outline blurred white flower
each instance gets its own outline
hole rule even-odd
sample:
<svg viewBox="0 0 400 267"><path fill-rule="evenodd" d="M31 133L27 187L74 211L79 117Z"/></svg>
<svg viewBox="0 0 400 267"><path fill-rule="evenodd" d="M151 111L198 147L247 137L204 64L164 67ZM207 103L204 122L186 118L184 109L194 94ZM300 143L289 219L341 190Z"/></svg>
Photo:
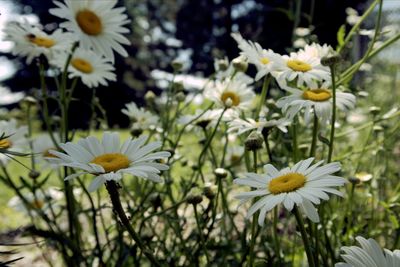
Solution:
<svg viewBox="0 0 400 267"><path fill-rule="evenodd" d="M240 135L249 131L256 130L260 133L261 133L264 128L271 128L275 127L285 133L287 132L286 126L290 124L291 123L287 119L283 118L277 120L273 119L268 121L264 118L262 117L257 121L251 118L241 119L242 118L237 118L233 120L228 123L229 126L228 133L235 132L239 135Z"/></svg>
<svg viewBox="0 0 400 267"><path fill-rule="evenodd" d="M124 109L121 110L122 113L128 116L132 123L132 128L137 129L147 130L148 129L155 129L157 125L159 120L158 116L153 114L149 111L145 110L145 108L141 107L140 108L133 102L129 102L131 103L126 104Z"/></svg>
<svg viewBox="0 0 400 267"><path fill-rule="evenodd" d="M17 121L13 119L8 121L0 121L0 136L7 137L0 140L0 148L8 150L14 152L23 152L27 149L28 142L25 136L27 135L28 131L27 126L23 126L19 127L17 125ZM11 155L0 153L0 164L6 164L10 159Z"/></svg>
<svg viewBox="0 0 400 267"><path fill-rule="evenodd" d="M34 157L35 163L44 165L41 167L44 168L49 167L54 168L58 165L50 164L47 158L51 157L56 157L48 151L57 149L51 138L48 134L43 134L34 138L32 143L33 157ZM57 143L61 143L57 135L54 135L55 140Z"/></svg>
<svg viewBox="0 0 400 267"><path fill-rule="evenodd" d="M0 105L7 105L16 103L23 99L25 95L23 92L11 92L9 88L4 87L0 86Z"/></svg>

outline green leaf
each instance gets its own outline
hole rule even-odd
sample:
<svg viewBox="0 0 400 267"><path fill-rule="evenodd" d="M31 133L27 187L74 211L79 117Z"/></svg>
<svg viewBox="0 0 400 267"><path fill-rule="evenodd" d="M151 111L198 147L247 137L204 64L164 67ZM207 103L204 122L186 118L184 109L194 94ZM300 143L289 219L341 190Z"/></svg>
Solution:
<svg viewBox="0 0 400 267"><path fill-rule="evenodd" d="M338 46L341 47L344 45L345 36L346 32L345 33L346 29L344 23L339 29L337 33L337 38Z"/></svg>
<svg viewBox="0 0 400 267"><path fill-rule="evenodd" d="M330 142L327 138L321 135L321 133L319 133L318 136L319 141L320 141L325 144L329 146Z"/></svg>

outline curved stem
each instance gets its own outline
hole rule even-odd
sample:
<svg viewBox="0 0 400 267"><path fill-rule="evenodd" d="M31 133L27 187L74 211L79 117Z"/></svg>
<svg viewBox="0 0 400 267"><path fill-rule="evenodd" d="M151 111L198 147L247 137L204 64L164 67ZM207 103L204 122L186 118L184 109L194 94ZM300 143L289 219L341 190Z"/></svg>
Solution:
<svg viewBox="0 0 400 267"><path fill-rule="evenodd" d="M301 215L296 205L295 205L293 209L293 212L296 218L297 223L299 227L303 242L310 267L315 267L314 259L312 253L311 245L307 236L307 234L305 229L303 220Z"/></svg>
<svg viewBox="0 0 400 267"><path fill-rule="evenodd" d="M335 73L335 67L334 65L330 67L331 72L332 86L332 108L331 127L329 144L328 161L326 162L330 163L332 159L333 147L335 130L336 110L336 92Z"/></svg>
<svg viewBox="0 0 400 267"><path fill-rule="evenodd" d="M118 216L132 238L136 243L141 250L154 266L161 266L161 265L152 253L150 249L146 248L143 242L140 238L138 234L136 233L131 225L129 220L126 215L121 204L117 184L113 181L106 181L106 187L108 192L115 212Z"/></svg>

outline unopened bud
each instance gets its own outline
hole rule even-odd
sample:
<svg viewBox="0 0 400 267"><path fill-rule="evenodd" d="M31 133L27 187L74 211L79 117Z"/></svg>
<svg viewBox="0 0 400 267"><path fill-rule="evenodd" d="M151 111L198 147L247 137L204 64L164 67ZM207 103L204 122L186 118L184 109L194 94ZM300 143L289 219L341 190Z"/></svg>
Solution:
<svg viewBox="0 0 400 267"><path fill-rule="evenodd" d="M384 131L384 128L382 126L378 125L374 125L373 127L373 131L376 133L378 133Z"/></svg>
<svg viewBox="0 0 400 267"><path fill-rule="evenodd" d="M227 108L228 108L232 107L233 103L232 99L231 98L227 98L224 103Z"/></svg>
<svg viewBox="0 0 400 267"><path fill-rule="evenodd" d="M333 54L325 57L322 57L321 60L321 64L324 66L333 66L339 63L341 59L339 55L340 54L335 53L331 53Z"/></svg>
<svg viewBox="0 0 400 267"><path fill-rule="evenodd" d="M143 132L143 129L139 128L135 128L137 127L133 128L132 128L130 132L132 136L132 137L136 137L140 136Z"/></svg>
<svg viewBox="0 0 400 267"><path fill-rule="evenodd" d="M210 183L206 183L204 186L203 190L203 194L209 199L211 200L212 199L215 197L217 188L216 187L216 186Z"/></svg>
<svg viewBox="0 0 400 267"><path fill-rule="evenodd" d="M222 179L226 178L228 174L227 170L223 168L218 168L214 170L214 174L215 174L217 178Z"/></svg>
<svg viewBox="0 0 400 267"><path fill-rule="evenodd" d="M374 116L378 115L380 113L381 109L382 108L375 106L373 106L369 108L369 112Z"/></svg>
<svg viewBox="0 0 400 267"><path fill-rule="evenodd" d="M227 70L229 66L229 62L227 58L223 58L225 59L221 59L217 60L217 62L218 70L222 71L226 71Z"/></svg>
<svg viewBox="0 0 400 267"><path fill-rule="evenodd" d="M360 179L356 177L351 177L347 180L350 180L348 181L355 185L359 184L360 183Z"/></svg>
<svg viewBox="0 0 400 267"><path fill-rule="evenodd" d="M33 170L31 170L28 175L29 175L30 178L35 180L36 179L40 176L40 172Z"/></svg>
<svg viewBox="0 0 400 267"><path fill-rule="evenodd" d="M183 102L186 98L185 94L182 92L180 92L176 94L176 100L179 102Z"/></svg>
<svg viewBox="0 0 400 267"><path fill-rule="evenodd" d="M181 82L174 82L173 84L173 88L175 92L180 92L184 91L184 84Z"/></svg>
<svg viewBox="0 0 400 267"><path fill-rule="evenodd" d="M171 62L171 66L172 66L175 72L177 72L181 70L183 66L183 65L182 61L181 61L177 59L176 59Z"/></svg>
<svg viewBox="0 0 400 267"><path fill-rule="evenodd" d="M245 146L246 150L251 151L257 150L261 148L262 148L263 142L263 138L261 134L256 131L254 131L246 138L245 142Z"/></svg>
<svg viewBox="0 0 400 267"><path fill-rule="evenodd" d="M149 103L155 102L154 101L156 97L156 96L153 91L149 91L145 94L144 99Z"/></svg>
<svg viewBox="0 0 400 267"><path fill-rule="evenodd" d="M241 72L246 72L248 67L248 63L246 58L244 56L240 56L232 60L232 64L236 71Z"/></svg>
<svg viewBox="0 0 400 267"><path fill-rule="evenodd" d="M193 188L189 193L186 199L187 203L191 204L196 205L202 202L203 197L202 196L202 192L197 188Z"/></svg>

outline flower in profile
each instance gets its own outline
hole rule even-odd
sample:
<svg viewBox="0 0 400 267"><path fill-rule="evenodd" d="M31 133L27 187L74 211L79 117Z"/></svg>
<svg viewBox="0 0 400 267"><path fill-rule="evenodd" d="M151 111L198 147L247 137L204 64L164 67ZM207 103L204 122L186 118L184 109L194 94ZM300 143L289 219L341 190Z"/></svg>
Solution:
<svg viewBox="0 0 400 267"><path fill-rule="evenodd" d="M114 57L113 50L125 57L129 56L126 51L120 44L129 45L130 41L122 35L129 32L128 28L123 26L130 21L124 12L126 8L122 7L114 8L118 0L99 1L83 0L79 1L69 0L65 0L64 3L55 0L54 3L57 7L49 10L50 13L67 21L60 24L61 27L65 28L74 34L82 47L87 50L92 49L114 62Z"/></svg>
<svg viewBox="0 0 400 267"><path fill-rule="evenodd" d="M14 21L9 22L4 30L6 36L5 39L11 41L15 44L12 50L12 54L26 57L26 61L29 65L34 58L44 55L50 60L57 52L68 50L72 47L73 39L70 33L66 33L59 29L50 34L48 34L43 31L37 26L32 25L26 20L21 23Z"/></svg>
<svg viewBox="0 0 400 267"><path fill-rule="evenodd" d="M157 125L159 120L158 116L157 116L146 110L142 107L140 108L133 102L126 104L124 109L121 110L122 113L128 116L132 123L132 128L135 129L140 129L144 130L149 129L154 129Z"/></svg>
<svg viewBox="0 0 400 267"><path fill-rule="evenodd" d="M320 204L321 200L328 200L330 196L326 193L330 193L342 196L342 193L331 187L341 186L347 181L343 178L331 174L338 172L341 168L340 163L336 162L320 166L323 162L323 160L311 166L314 158L310 158L299 162L292 167L288 167L278 171L271 163L264 166L265 173L261 174L251 173L245 173L243 178L234 179L234 183L248 186L256 188L256 190L237 194L235 198L240 199L241 204L253 198L261 196L262 198L253 204L248 211L247 218L250 218L256 211L260 210L258 221L259 225L263 226L266 213L282 202L287 210L291 211L295 205L301 208L307 217L314 222L319 222L319 217L316 209L314 205Z"/></svg>
<svg viewBox="0 0 400 267"><path fill-rule="evenodd" d="M118 181L122 178L123 174L129 174L151 180L155 182L163 182L159 174L162 170L168 170L168 166L155 161L164 159L172 155L168 152L163 151L150 153L161 147L161 142L155 142L145 145L147 138L146 136L142 136L136 139L128 138L121 146L119 134L114 132L105 132L101 142L97 138L92 136L79 140L77 144L69 142L60 144L61 149L65 151L64 153L53 150L48 151L53 155L57 157L48 158L49 161L56 164L82 170L82 172L76 173L68 176L64 180L69 180L84 174L90 174L95 175L95 179L90 184L88 190L94 191L107 181Z"/></svg>
<svg viewBox="0 0 400 267"><path fill-rule="evenodd" d="M302 90L296 89L290 89L287 91L291 92L291 95L283 97L277 101L276 105L280 108L282 108L282 112L286 114L291 121L299 111L304 108L304 115L306 123L308 123L313 113L311 112L315 112L316 116L325 124L331 116L333 101L332 96L332 92L329 88L329 86L326 82L323 88ZM336 108L345 112L355 107L356 98L353 94L341 92L336 89Z"/></svg>
<svg viewBox="0 0 400 267"><path fill-rule="evenodd" d="M252 88L240 79L226 79L222 81L217 80L213 84L206 89L205 95L219 105L226 108L232 108L241 110L245 110L249 109L251 105L255 95Z"/></svg>
<svg viewBox="0 0 400 267"><path fill-rule="evenodd" d="M242 50L241 54L247 58L249 62L255 65L257 69L257 73L255 79L256 81L268 74L278 70L278 66L280 66L284 64L282 57L278 54L269 49L269 50L264 49L257 43L251 41L247 41L238 33L232 33L231 36L235 39L238 44L238 48Z"/></svg>
<svg viewBox="0 0 400 267"><path fill-rule="evenodd" d="M27 135L28 131L27 126L23 126L19 127L17 125L17 120L12 119L8 121L0 121L0 149L12 152L23 152L27 148L28 142L25 136ZM3 164L7 163L11 156L6 152L0 154L0 163Z"/></svg>
<svg viewBox="0 0 400 267"><path fill-rule="evenodd" d="M251 118L241 119L242 118L237 118L233 120L228 123L229 126L228 133L235 132L239 135L249 131L256 130L260 133L261 133L264 128L271 128L275 127L285 133L287 132L286 126L290 124L291 123L287 119L283 118L277 120L273 119L268 121L264 118L260 117L261 118L257 121Z"/></svg>
<svg viewBox="0 0 400 267"><path fill-rule="evenodd" d="M184 115L178 118L178 123L183 125L191 123L193 125L195 125L204 128L215 125L217 120L221 114L221 110L209 110L205 111L200 109L197 109L195 113L192 115Z"/></svg>
<svg viewBox="0 0 400 267"><path fill-rule="evenodd" d="M335 267L393 267L400 266L400 250L391 251L387 249L382 250L378 243L373 239L366 239L360 236L356 237L356 239L361 247L355 246L347 247L345 246L341 248L341 251L345 253L340 255L345 262L337 263L336 262Z"/></svg>
<svg viewBox="0 0 400 267"><path fill-rule="evenodd" d="M68 67L69 78L79 77L85 85L91 88L96 87L100 85L107 86L109 81L115 81L117 76L113 73L114 69L113 65L105 58L100 56L94 52L89 50L85 50L81 48L75 50ZM63 70L69 55L67 52L60 54L51 61L50 63Z"/></svg>
<svg viewBox="0 0 400 267"><path fill-rule="evenodd" d="M49 166L53 168L57 166L55 165L49 164L48 158L57 157L51 153L50 154L50 150L56 150L56 147L51 138L48 134L42 134L34 139L32 143L32 150L35 163L39 164L43 164L44 169L45 168ZM60 141L57 135L54 136L56 142L60 144Z"/></svg>
<svg viewBox="0 0 400 267"><path fill-rule="evenodd" d="M282 56L283 60L278 67L279 72L274 75L275 78L281 88L286 90L290 88L306 86L306 87L315 88L317 87L318 82L330 81L330 72L329 67L323 66L320 61L321 61L320 53L322 54L325 48L312 45L296 53L292 52L289 57L286 55Z"/></svg>
<svg viewBox="0 0 400 267"><path fill-rule="evenodd" d="M54 188L50 188L45 191L40 191L38 190L33 193L32 192L24 193L20 192L26 201L25 203L19 196L15 196L10 199L7 205L17 211L27 214L31 213L36 214L38 210L45 212L50 208L50 204L54 209L54 204L53 202L58 200L63 197L63 193L58 190Z"/></svg>

